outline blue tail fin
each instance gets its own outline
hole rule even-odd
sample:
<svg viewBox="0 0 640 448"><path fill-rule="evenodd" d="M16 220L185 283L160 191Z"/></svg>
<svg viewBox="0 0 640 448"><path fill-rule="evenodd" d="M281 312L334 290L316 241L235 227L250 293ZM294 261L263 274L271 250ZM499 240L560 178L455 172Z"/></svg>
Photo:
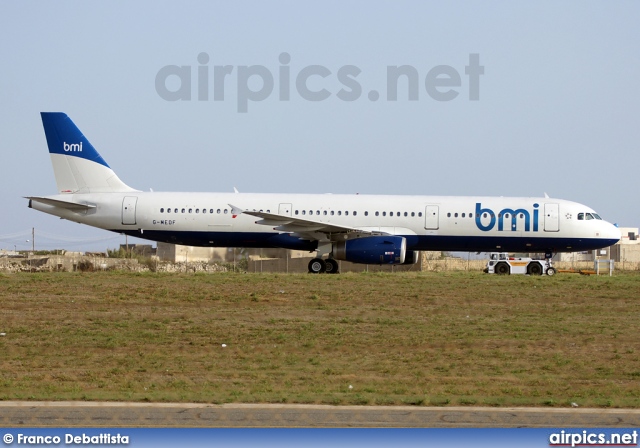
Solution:
<svg viewBox="0 0 640 448"><path fill-rule="evenodd" d="M83 193L136 191L122 182L88 140L66 114L58 112L42 112L41 115L59 193Z"/></svg>

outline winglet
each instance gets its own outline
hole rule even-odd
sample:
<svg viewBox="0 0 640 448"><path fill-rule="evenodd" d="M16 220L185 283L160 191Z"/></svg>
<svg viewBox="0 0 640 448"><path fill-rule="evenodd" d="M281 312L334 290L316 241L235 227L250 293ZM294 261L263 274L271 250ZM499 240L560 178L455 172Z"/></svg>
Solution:
<svg viewBox="0 0 640 448"><path fill-rule="evenodd" d="M244 209L242 209L233 205L234 204L228 204L231 208L232 218L236 218L236 217L244 212Z"/></svg>

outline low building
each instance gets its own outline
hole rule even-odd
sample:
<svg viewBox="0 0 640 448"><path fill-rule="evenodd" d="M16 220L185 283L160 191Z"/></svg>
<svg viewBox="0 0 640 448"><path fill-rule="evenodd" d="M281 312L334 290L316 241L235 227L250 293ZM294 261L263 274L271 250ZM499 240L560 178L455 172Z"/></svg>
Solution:
<svg viewBox="0 0 640 448"><path fill-rule="evenodd" d="M621 232L621 239L619 243L610 248L610 258L619 263L640 263L640 242L638 228L620 228Z"/></svg>
<svg viewBox="0 0 640 448"><path fill-rule="evenodd" d="M226 261L228 248L220 248L200 247L177 245L169 243L158 242L157 247L157 255L160 260L174 263L179 262L201 262Z"/></svg>

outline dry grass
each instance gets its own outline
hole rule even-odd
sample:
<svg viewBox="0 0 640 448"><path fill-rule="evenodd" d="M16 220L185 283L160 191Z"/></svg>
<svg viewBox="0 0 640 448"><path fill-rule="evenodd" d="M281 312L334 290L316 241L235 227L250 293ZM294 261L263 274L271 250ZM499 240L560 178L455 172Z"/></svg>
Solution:
<svg viewBox="0 0 640 448"><path fill-rule="evenodd" d="M555 277L499 276L472 273L300 275L264 274L163 275L104 272L87 274L60 273L0 275L0 332L7 332L0 340L0 399L178 401L201 402L283 402L294 403L532 406L568 406L573 401L583 406L640 407L640 335L638 330L640 274L622 274L611 278L561 275Z"/></svg>

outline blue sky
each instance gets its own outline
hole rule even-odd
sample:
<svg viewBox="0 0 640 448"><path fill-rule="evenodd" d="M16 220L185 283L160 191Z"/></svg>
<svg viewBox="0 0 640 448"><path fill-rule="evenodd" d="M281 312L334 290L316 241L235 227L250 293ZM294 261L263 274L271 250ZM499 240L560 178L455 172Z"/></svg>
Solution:
<svg viewBox="0 0 640 448"><path fill-rule="evenodd" d="M498 2L266 2L250 1L124 2L4 2L0 3L1 73L0 169L3 191L0 197L0 249L30 249L31 228L36 227L36 249L104 250L124 242L124 237L66 221L28 209L24 196L53 194L56 190L39 111L66 111L125 183L142 190L167 191L217 191L272 192L534 196L549 195L588 204L607 220L623 226L640 226L640 212L633 205L637 197L640 127L636 124L640 102L640 55L639 2ZM191 70L191 100L166 101L155 87L159 71L172 64ZM418 100L409 101L406 79L399 81L397 101L387 100L387 67L408 66L418 74ZM427 91L429 73L442 65L459 74L461 82L438 90L458 93L451 101L437 101ZM238 112L240 96L262 89L261 77L255 75L244 84L240 75L259 66L273 77L274 89L260 101L247 101L247 112ZM322 66L330 75L308 77L306 84L311 91L325 90L331 94L323 101L310 101L296 89L297 76L310 66ZM355 66L359 74L350 78L362 91L353 102L339 99L341 67ZM479 78L478 100L471 100L470 76L464 70L475 53L484 72ZM214 100L214 66L232 66L224 85L224 100ZM209 100L198 101L199 66L207 69ZM281 70L289 71L289 100L280 99ZM177 75L164 79L167 90L184 88ZM209 55L206 64L197 61L201 52ZM289 63L281 63L281 53L289 54ZM377 102L370 99L372 89L379 93Z"/></svg>

